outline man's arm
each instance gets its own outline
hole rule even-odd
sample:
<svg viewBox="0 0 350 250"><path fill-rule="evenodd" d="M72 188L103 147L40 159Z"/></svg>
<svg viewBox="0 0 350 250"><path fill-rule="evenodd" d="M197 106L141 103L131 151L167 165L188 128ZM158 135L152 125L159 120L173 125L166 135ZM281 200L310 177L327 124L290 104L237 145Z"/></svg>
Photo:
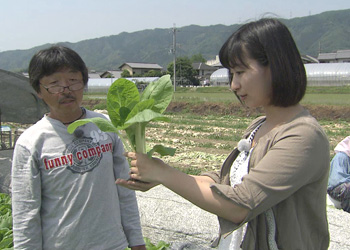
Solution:
<svg viewBox="0 0 350 250"><path fill-rule="evenodd" d="M14 151L12 167L12 205L13 227L13 236L15 249L26 249L30 250L35 249L42 250L42 236L40 212L41 204L41 178L39 170L30 151L21 145L17 144Z"/></svg>
<svg viewBox="0 0 350 250"><path fill-rule="evenodd" d="M129 189L122 186L116 185L118 191L122 224L124 231L129 243L129 246L133 249L138 250L142 250L146 248L142 248L145 244L143 238L138 207L135 191ZM129 175L129 165L126 159L123 154L124 149L122 144L119 138L114 148L113 166L114 168L115 178L127 179Z"/></svg>

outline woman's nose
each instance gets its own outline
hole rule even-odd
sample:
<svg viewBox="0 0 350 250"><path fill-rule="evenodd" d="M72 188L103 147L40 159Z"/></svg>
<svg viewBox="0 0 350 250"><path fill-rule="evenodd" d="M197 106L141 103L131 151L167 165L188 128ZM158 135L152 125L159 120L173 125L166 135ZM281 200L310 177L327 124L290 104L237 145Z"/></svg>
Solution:
<svg viewBox="0 0 350 250"><path fill-rule="evenodd" d="M231 81L231 90L233 91L237 91L240 87L240 85L238 81L233 77Z"/></svg>

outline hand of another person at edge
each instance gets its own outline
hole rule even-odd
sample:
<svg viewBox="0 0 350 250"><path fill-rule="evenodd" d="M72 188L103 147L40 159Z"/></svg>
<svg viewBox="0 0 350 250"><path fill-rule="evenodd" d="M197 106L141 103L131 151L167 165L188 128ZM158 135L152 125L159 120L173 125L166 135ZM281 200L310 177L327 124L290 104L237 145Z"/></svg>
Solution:
<svg viewBox="0 0 350 250"><path fill-rule="evenodd" d="M124 154L130 159L130 166L131 164L130 173L130 177L133 179L145 182L156 183L161 183L163 173L164 175L167 167L168 167L164 162L157 158L150 158L145 154L141 154L132 152L128 152Z"/></svg>
<svg viewBox="0 0 350 250"><path fill-rule="evenodd" d="M134 190L145 192L158 185L160 184L158 183L151 182L153 183L147 182L143 182L132 179L127 180L123 179L118 179L116 180L116 184L117 184L124 187L129 189Z"/></svg>
<svg viewBox="0 0 350 250"><path fill-rule="evenodd" d="M139 246L135 246L131 247L131 250L146 250L146 249L145 245L141 245Z"/></svg>

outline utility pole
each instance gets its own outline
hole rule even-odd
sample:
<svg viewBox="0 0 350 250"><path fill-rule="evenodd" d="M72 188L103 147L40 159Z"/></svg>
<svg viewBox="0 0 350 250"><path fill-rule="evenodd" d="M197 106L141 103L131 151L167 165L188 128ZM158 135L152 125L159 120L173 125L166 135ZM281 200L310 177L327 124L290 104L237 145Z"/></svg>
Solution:
<svg viewBox="0 0 350 250"><path fill-rule="evenodd" d="M175 25L175 23L172 29L173 37L173 43L172 50L171 50L173 54L173 77L174 81L173 79L174 85L174 93L176 90L176 35L177 29Z"/></svg>

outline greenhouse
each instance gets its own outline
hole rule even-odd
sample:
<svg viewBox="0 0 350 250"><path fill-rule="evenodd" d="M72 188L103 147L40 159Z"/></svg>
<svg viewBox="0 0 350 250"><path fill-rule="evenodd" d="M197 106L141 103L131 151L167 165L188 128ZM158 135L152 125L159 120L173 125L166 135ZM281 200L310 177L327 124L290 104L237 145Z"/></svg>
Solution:
<svg viewBox="0 0 350 250"><path fill-rule="evenodd" d="M307 76L309 86L341 86L350 85L350 63L313 63L311 64L304 64ZM211 84L216 86L225 85L229 84L228 70L224 68L216 70L210 77Z"/></svg>
<svg viewBox="0 0 350 250"><path fill-rule="evenodd" d="M307 73L308 85L311 86L341 86L350 85L350 63L319 63L315 64L304 64Z"/></svg>
<svg viewBox="0 0 350 250"><path fill-rule="evenodd" d="M213 72L210 77L210 81L211 85L217 86L224 85L228 85L229 81L229 77L228 70L226 68L222 68Z"/></svg>
<svg viewBox="0 0 350 250"><path fill-rule="evenodd" d="M87 92L105 92L107 93L109 88L112 84L112 83L118 79L119 78L99 78L93 79L95 78L90 78L88 81L87 88L84 90ZM131 81L135 83L135 84L140 83L147 83L152 82L160 78L158 77L137 77L132 78L124 78Z"/></svg>

